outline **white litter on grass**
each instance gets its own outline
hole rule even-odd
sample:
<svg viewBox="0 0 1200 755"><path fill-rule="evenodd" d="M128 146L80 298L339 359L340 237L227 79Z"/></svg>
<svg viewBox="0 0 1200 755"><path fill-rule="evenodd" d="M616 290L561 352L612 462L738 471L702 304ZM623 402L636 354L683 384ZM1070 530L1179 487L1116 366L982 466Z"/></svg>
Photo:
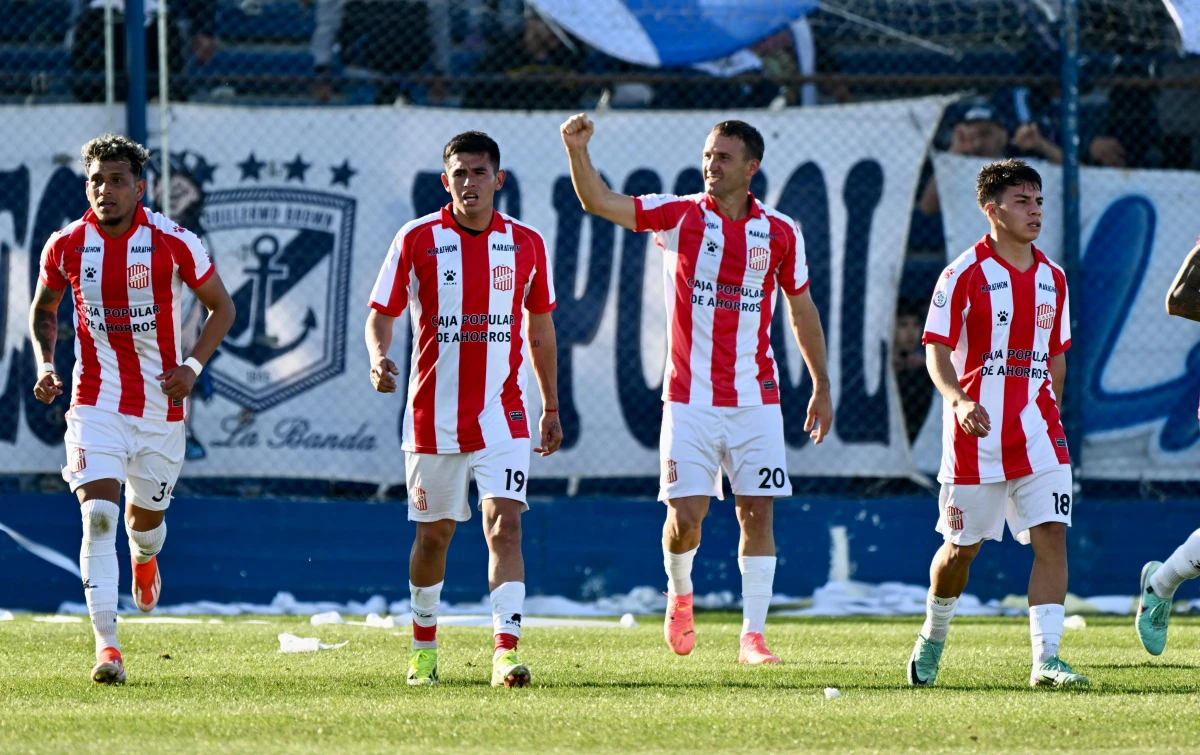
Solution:
<svg viewBox="0 0 1200 755"><path fill-rule="evenodd" d="M1086 628L1087 624L1083 616L1077 614L1068 617L1064 620L1063 625L1065 629L1081 629Z"/></svg>
<svg viewBox="0 0 1200 755"><path fill-rule="evenodd" d="M287 653L314 652L320 650L329 650L341 648L347 645L348 641L330 645L319 642L318 638L303 638L287 633L282 633L278 635L280 646L279 653Z"/></svg>
<svg viewBox="0 0 1200 755"><path fill-rule="evenodd" d="M347 623L377 628L388 628L407 625L410 609L409 599L390 602L383 596L373 596L364 602L299 601L289 592L279 592L269 604L198 602L156 607L155 616L217 615L222 616L253 615L279 616L290 615L308 616L312 625ZM788 616L923 616L928 586L889 582L877 584L836 579L815 590L808 608L782 608L799 600L781 593L772 597L773 615ZM524 604L525 625L537 617L568 617L572 619L617 619L628 614L632 616L661 615L666 606L666 597L659 589L643 585L627 593L599 598L593 601L577 601L559 596L528 596ZM1029 602L1022 596L1008 596L1003 600L982 601L974 595L964 594L959 600L957 616L1027 615ZM1137 600L1129 596L1101 596L1085 599L1069 594L1066 607L1068 614L1132 614ZM492 607L486 595L479 601L440 605L439 622L447 625L453 617L465 617L468 622L484 616L489 623ZM736 610L741 604L730 591L695 596L694 606L710 610ZM86 616L88 611L85 603L65 602L59 608L59 614ZM538 620L558 622L541 626L617 626L615 621L580 624L542 618ZM1200 600L1177 604L1176 609L1200 611ZM140 614L130 601L120 612L133 617ZM344 616L366 616L366 622L346 622Z"/></svg>
<svg viewBox="0 0 1200 755"><path fill-rule="evenodd" d="M622 628L635 628L639 625L632 613L626 613L621 618L619 623Z"/></svg>
<svg viewBox="0 0 1200 755"><path fill-rule="evenodd" d="M6 610L0 610L0 621L10 621L15 620L14 614L10 611Z"/></svg>
<svg viewBox="0 0 1200 755"><path fill-rule="evenodd" d="M833 699L840 698L841 694L837 688L828 687L824 689L824 694L827 699Z"/></svg>
<svg viewBox="0 0 1200 755"><path fill-rule="evenodd" d="M336 624L345 624L346 622L342 617L338 611L328 611L313 615L310 619L310 624L314 626Z"/></svg>
<svg viewBox="0 0 1200 755"><path fill-rule="evenodd" d="M83 619L77 616L55 615L48 616L34 616L34 622L51 623L82 623Z"/></svg>
<svg viewBox="0 0 1200 755"><path fill-rule="evenodd" d="M522 627L593 627L620 628L620 621L593 619L558 618L541 617L522 615ZM455 626L488 627L493 626L493 619L490 613L485 615L456 615L448 616L439 614L438 623L442 626Z"/></svg>

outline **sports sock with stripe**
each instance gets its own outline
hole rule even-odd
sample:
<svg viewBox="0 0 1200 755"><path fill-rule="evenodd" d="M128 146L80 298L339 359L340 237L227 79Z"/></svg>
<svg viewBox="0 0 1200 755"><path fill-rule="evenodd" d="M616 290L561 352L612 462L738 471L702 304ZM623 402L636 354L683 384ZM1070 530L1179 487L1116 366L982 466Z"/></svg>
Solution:
<svg viewBox="0 0 1200 755"><path fill-rule="evenodd" d="M413 636L412 649L425 649L438 648L436 635L438 610L440 603L440 595L444 582L439 582L434 585L426 587L419 587L410 582L410 601L411 607Z"/></svg>

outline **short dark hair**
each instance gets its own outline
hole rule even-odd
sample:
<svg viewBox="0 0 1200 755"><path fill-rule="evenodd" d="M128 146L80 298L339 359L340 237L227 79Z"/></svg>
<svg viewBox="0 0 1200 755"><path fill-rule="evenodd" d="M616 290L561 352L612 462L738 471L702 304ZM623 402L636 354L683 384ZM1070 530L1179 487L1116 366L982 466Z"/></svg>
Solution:
<svg viewBox="0 0 1200 755"><path fill-rule="evenodd" d="M981 209L989 203L999 203L1007 187L1026 185L1033 185L1041 192L1042 181L1038 172L1021 159L1005 159L984 166L979 172L977 179L977 201Z"/></svg>
<svg viewBox="0 0 1200 755"><path fill-rule="evenodd" d="M150 153L144 146L122 135L114 134L105 134L91 140L84 145L81 151L85 172L94 161L106 162L110 161L129 163L133 176L140 179L146 166L150 159Z"/></svg>
<svg viewBox="0 0 1200 755"><path fill-rule="evenodd" d="M443 152L443 165L448 164L449 159L455 154L486 154L495 172L500 170L500 150L497 142L485 133L480 131L468 131L454 136L446 145Z"/></svg>
<svg viewBox="0 0 1200 755"><path fill-rule="evenodd" d="M765 147L763 136L756 128L745 122L738 120L726 120L713 127L712 133L738 139L743 143L748 158L761 161L764 155Z"/></svg>

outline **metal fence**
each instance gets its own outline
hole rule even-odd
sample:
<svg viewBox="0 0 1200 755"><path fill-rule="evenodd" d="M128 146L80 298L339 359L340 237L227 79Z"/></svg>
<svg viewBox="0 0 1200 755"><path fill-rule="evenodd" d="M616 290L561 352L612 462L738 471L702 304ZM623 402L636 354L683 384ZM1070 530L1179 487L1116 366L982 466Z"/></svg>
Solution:
<svg viewBox="0 0 1200 755"><path fill-rule="evenodd" d="M255 365L224 353L194 403L188 475L235 480L243 493L270 477L306 477L398 483L397 458L365 462L352 455L395 453L398 407L370 403L360 328L367 289L396 227L444 202L437 176L441 144L456 132L477 127L496 134L514 175L500 207L541 227L554 251L567 448L540 476L583 481L654 476L663 343L657 261L644 239L583 217L567 180L555 124L569 111L597 111L596 162L616 188L633 193L698 191L700 145L710 125L734 112L763 128L769 148L755 191L804 224L813 288L829 339L839 433L826 451L806 449L800 432L808 383L781 315L772 338L780 357L794 476L909 477L936 468L939 405L926 373L920 335L930 293L944 264L987 230L966 187L980 161L1012 154L1038 160L1046 178L1047 226L1040 244L1060 260L1078 242L1083 258L1071 281L1077 328L1067 406L1087 477L1191 479L1200 475L1195 412L1200 386L1191 355L1197 332L1161 312L1166 287L1199 230L1188 205L1200 184L1200 59L1183 54L1178 31L1163 0L1079 0L1078 54L1063 50L1063 3L1040 0L845 0L830 2L736 55L694 66L661 68L626 62L568 32L542 4L510 0L153 0L144 5L100 0L0 0L0 122L8 136L0 153L0 274L8 295L0 311L0 472L51 472L59 463L63 406L47 410L28 399L32 360L22 329L31 271L45 237L86 208L75 154L83 140L109 127L145 138L158 155L151 174L152 201L163 204L155 180L170 168L171 215L203 236L235 296L253 297L254 234L233 219L246 208L321 215L275 233L294 302L279 294L262 323L239 319L231 343L290 343L301 332L316 344L305 357ZM1063 161L1073 129L1062 118L1064 56L1078 65L1079 233L1064 231ZM160 68L168 69L168 106L161 110ZM71 361L65 332L60 359Z"/></svg>

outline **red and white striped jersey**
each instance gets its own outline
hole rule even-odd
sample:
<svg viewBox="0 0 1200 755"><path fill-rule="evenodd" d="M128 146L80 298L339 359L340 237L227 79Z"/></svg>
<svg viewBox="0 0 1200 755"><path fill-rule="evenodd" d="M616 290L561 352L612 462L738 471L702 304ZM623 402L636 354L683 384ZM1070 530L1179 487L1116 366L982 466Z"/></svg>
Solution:
<svg viewBox="0 0 1200 755"><path fill-rule="evenodd" d="M75 355L72 403L154 420L181 421L184 417L183 402L166 397L156 376L180 364L181 282L194 289L204 283L216 269L199 238L161 214L138 205L132 227L117 239L102 231L92 210L48 239L42 253L40 280L48 287L58 291L70 286L74 297Z"/></svg>
<svg viewBox="0 0 1200 755"><path fill-rule="evenodd" d="M809 285L802 233L794 221L750 196L751 210L743 220L732 221L722 215L710 195L700 194L684 196L648 195L635 198L637 231L654 231L657 244L666 252L664 275L668 329L668 355L662 400L728 408L780 403L777 372L770 340L770 328L779 286L790 296L802 293Z"/></svg>
<svg viewBox="0 0 1200 755"><path fill-rule="evenodd" d="M536 229L495 211L490 229L474 236L457 224L448 205L439 211L404 224L392 243L371 294L370 307L394 318L409 308L413 332L410 375L402 435L402 449L418 453L464 453L478 450L503 439L529 438L524 399L522 312L546 313L555 309L555 296L544 240Z"/></svg>
<svg viewBox="0 0 1200 755"><path fill-rule="evenodd" d="M939 482L970 485L1015 479L1071 462L1050 375L1049 360L1069 349L1071 337L1066 273L1034 247L1035 264L1021 273L995 253L988 235L946 268L934 292L922 341L942 343L953 349L952 361L964 392L987 410L992 428L985 439L968 435L958 424L951 402L943 400L943 450Z"/></svg>

